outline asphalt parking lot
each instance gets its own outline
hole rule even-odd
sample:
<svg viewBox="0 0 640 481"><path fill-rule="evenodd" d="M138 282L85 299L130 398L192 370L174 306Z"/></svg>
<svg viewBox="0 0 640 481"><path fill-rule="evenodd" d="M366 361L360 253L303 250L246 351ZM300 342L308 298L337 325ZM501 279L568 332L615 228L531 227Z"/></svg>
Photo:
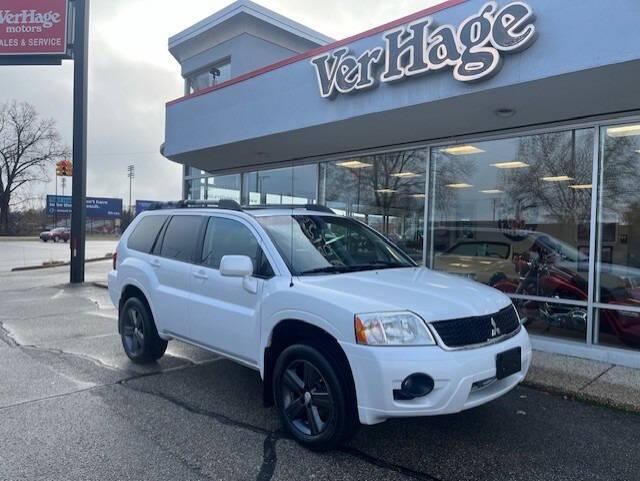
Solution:
<svg viewBox="0 0 640 481"><path fill-rule="evenodd" d="M317 454L302 449L281 432L274 410L262 407L259 374L204 351L178 343L171 343L167 355L157 364L146 368L131 364L122 351L116 331L116 315L105 290L88 283L84 288L67 286L68 268L55 268L41 271L0 274L0 480L319 480L624 480L637 481L640 471L640 415L574 401L523 386L492 404L456 415L434 418L396 420L362 429L349 445L331 453ZM104 262L87 265L87 281L103 280L110 263Z"/></svg>
<svg viewBox="0 0 640 481"><path fill-rule="evenodd" d="M45 262L59 261L68 262L70 259L70 248L68 243L60 242L56 243L50 242L45 243L35 237L30 239L10 240L0 239L0 273L7 272L16 267L20 267L40 265ZM102 257L106 254L114 251L117 244L117 240L99 240L89 239L86 243L86 256L88 259Z"/></svg>

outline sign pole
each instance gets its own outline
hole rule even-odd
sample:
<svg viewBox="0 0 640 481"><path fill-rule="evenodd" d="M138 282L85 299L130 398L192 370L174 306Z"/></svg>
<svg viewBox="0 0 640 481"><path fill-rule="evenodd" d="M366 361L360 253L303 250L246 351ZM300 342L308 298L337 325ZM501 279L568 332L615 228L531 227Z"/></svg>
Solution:
<svg viewBox="0 0 640 481"><path fill-rule="evenodd" d="M74 174L72 178L72 207L71 240L70 245L71 251L70 284L79 284L84 282L85 274L86 210L87 124L87 98L88 64L89 0L74 0L75 8L74 40L73 45L74 75L73 110L73 150Z"/></svg>

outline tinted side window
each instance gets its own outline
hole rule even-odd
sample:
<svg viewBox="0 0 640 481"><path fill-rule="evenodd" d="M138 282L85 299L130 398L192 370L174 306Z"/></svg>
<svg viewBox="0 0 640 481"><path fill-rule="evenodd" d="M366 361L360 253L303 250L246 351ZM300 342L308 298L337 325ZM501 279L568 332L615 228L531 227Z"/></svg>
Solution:
<svg viewBox="0 0 640 481"><path fill-rule="evenodd" d="M207 228L204 240L202 255L202 264L217 270L224 255L246 255L253 261L255 275L263 277L273 277L273 272L267 259L263 254L258 242L253 233L245 226L239 222L230 219L211 217L208 222Z"/></svg>
<svg viewBox="0 0 640 481"><path fill-rule="evenodd" d="M145 217L140 221L131 235L128 240L127 248L146 253L150 252L161 228L166 220L168 216L153 215Z"/></svg>
<svg viewBox="0 0 640 481"><path fill-rule="evenodd" d="M184 262L192 262L193 260L199 231L202 220L200 216L180 216L173 216L166 229L160 253L162 257L173 259Z"/></svg>

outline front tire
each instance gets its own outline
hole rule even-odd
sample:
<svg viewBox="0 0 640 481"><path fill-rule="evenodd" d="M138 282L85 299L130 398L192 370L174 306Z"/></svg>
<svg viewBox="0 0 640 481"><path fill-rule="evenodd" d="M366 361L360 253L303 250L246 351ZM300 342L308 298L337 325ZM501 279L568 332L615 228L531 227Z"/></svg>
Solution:
<svg viewBox="0 0 640 481"><path fill-rule="evenodd" d="M306 344L298 344L289 347L280 354L275 365L273 380L274 399L282 424L298 443L312 450L323 451L335 448L339 443L347 441L353 434L358 424L357 413L352 401L347 384L340 375L340 368L337 361L328 353Z"/></svg>
<svg viewBox="0 0 640 481"><path fill-rule="evenodd" d="M161 358L165 353L168 343L159 337L153 318L146 304L136 297L131 297L125 302L120 311L120 327L122 344L126 354L134 363L141 364L146 364L154 362Z"/></svg>

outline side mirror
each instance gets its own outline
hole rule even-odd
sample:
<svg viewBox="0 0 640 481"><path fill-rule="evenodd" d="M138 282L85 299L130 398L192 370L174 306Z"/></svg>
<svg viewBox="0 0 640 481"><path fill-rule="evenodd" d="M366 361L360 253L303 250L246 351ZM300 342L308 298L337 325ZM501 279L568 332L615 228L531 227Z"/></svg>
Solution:
<svg viewBox="0 0 640 481"><path fill-rule="evenodd" d="M254 271L253 262L248 256L238 255L225 255L221 261L219 271L222 276L231 277L237 277L242 278L252 276Z"/></svg>

